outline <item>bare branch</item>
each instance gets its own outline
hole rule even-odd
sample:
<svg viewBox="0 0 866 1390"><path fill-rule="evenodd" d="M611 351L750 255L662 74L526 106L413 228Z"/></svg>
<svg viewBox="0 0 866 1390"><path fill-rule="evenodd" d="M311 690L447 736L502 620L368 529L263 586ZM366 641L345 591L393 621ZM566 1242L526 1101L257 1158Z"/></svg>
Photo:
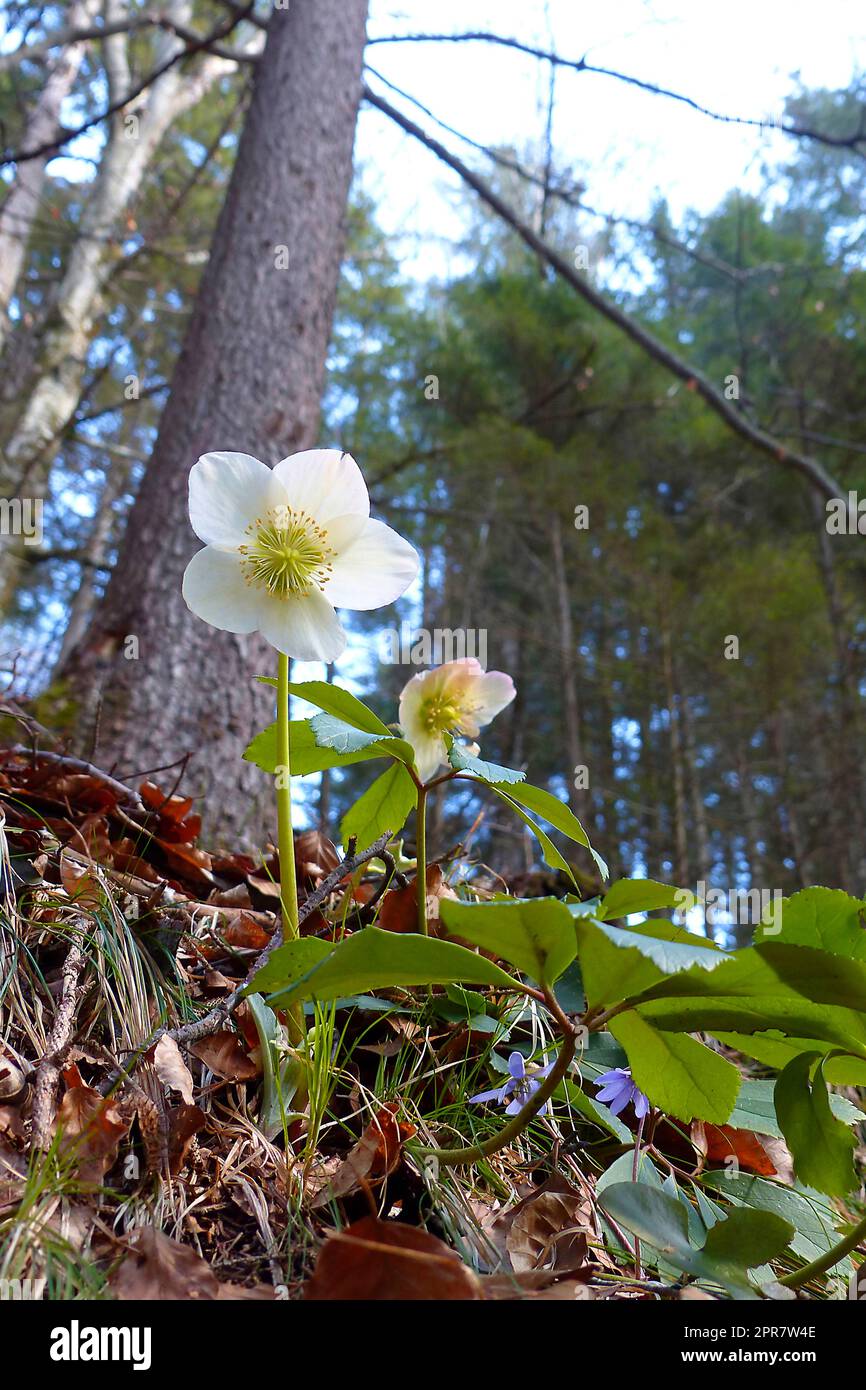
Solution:
<svg viewBox="0 0 866 1390"><path fill-rule="evenodd" d="M230 33L251 12L254 0L250 0L244 9L236 12L208 35L202 36L189 31L181 36L178 26L167 21L163 25L184 38L184 44L134 86L120 96L109 101L105 108L76 127L60 127L52 139L28 150L8 151L0 158L0 167L54 154L66 144L128 106L146 91L164 74L180 62L201 52L216 53L215 44ZM230 61L255 61L256 55L253 50L239 52L231 51L228 55Z"/></svg>
<svg viewBox="0 0 866 1390"><path fill-rule="evenodd" d="M131 33L146 29L157 28L172 33L189 45L200 43L203 36L165 15L145 12L120 19L86 25L71 24L53 31L37 42L31 44L23 43L12 51L0 54L0 74L26 61L38 61L57 48L107 38L114 35ZM216 38L205 42L209 51L232 61L243 62L254 62L257 55L220 46ZM244 18L252 18L240 7L232 7L235 17L231 29Z"/></svg>
<svg viewBox="0 0 866 1390"><path fill-rule="evenodd" d="M660 96L683 104L700 114L721 123L763 129L772 128L792 137L810 139L835 148L848 148L861 155L866 152L859 147L866 144L866 132L862 120L857 131L847 136L837 136L795 123L783 125L758 118L738 117L717 112L704 106L692 98L643 79L608 68L589 63L584 59L567 59L556 53L512 38L485 31L474 31L457 34L415 34L380 36L368 40L368 46L386 43L438 43L487 42L514 50L551 64L583 73L608 77L635 87L652 95Z"/></svg>
<svg viewBox="0 0 866 1390"><path fill-rule="evenodd" d="M514 157L474 139L444 121L416 98L367 65L367 71L391 90L421 111L442 129L484 155L499 166L516 174L524 180L542 188L546 193L571 207L604 222L609 226L623 226L635 231L651 235L656 241L686 256L695 262L733 281L744 280L771 269L778 270L778 265L768 265L739 269L718 258L696 250L650 223L601 211L589 204L583 199L580 185L567 185L544 179Z"/></svg>
<svg viewBox="0 0 866 1390"><path fill-rule="evenodd" d="M544 259L588 303L623 332L645 352L698 394L731 429L773 459L799 471L827 498L844 496L841 486L818 461L790 449L751 421L731 404L706 376L682 358L594 287L571 266L557 250L548 244L506 204L490 185L455 155L388 102L365 85L364 96L367 102L387 115L456 172L517 234L534 253Z"/></svg>

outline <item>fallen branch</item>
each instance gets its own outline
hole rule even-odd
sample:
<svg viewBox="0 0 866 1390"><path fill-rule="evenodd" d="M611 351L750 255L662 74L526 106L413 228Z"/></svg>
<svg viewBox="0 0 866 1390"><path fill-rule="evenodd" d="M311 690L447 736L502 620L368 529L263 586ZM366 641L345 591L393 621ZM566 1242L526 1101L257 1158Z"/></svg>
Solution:
<svg viewBox="0 0 866 1390"><path fill-rule="evenodd" d="M120 802L127 808L141 814L145 813L145 808L139 796L134 790L86 760L50 751L31 749L21 745L15 745L10 751L16 755L30 758L33 762L40 760L81 774L85 774L99 781L116 794Z"/></svg>
<svg viewBox="0 0 866 1390"><path fill-rule="evenodd" d="M54 1107L63 1064L73 1041L74 1024L81 991L81 978L86 960L80 938L74 938L71 944L63 966L61 993L54 1019L47 1040L47 1049L37 1067L32 1104L31 1119L32 1148L44 1150L50 1147Z"/></svg>

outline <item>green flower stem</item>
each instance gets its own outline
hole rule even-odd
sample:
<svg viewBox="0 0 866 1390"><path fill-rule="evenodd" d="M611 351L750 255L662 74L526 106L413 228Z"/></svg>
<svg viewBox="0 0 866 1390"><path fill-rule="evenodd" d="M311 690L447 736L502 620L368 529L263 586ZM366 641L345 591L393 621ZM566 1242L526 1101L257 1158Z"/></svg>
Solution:
<svg viewBox="0 0 866 1390"><path fill-rule="evenodd" d="M545 990L545 1001L561 1031L562 1039L556 1062L547 1077L518 1113L497 1133L481 1143L461 1148L445 1149L425 1148L420 1151L424 1158L434 1158L443 1166L457 1166L477 1162L492 1155L512 1142L519 1136L554 1093L569 1070L576 1049L577 1031L563 1012L550 991Z"/></svg>
<svg viewBox="0 0 866 1390"><path fill-rule="evenodd" d="M778 1282L784 1286L795 1289L826 1273L866 1240L866 1215L848 1235L826 1252L802 1268L780 1278Z"/></svg>
<svg viewBox="0 0 866 1390"><path fill-rule="evenodd" d="M428 788L424 785L419 785L416 822L416 883L419 933L428 936L428 927L426 905L426 873L427 867L426 844L426 807Z"/></svg>
<svg viewBox="0 0 866 1390"><path fill-rule="evenodd" d="M278 656L277 713L278 749L276 791L278 827L278 849L280 873L280 897L283 941L297 940L299 933L299 916L292 818L289 712L289 657L280 652ZM302 1006L297 1006L288 1012L288 1024L291 1041L297 1044L305 1037L305 1031Z"/></svg>

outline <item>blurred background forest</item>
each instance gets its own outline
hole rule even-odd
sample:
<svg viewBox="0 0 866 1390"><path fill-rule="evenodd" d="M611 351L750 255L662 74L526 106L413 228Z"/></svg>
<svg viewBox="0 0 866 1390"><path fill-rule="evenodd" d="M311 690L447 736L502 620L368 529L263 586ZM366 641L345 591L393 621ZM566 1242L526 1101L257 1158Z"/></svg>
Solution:
<svg viewBox="0 0 866 1390"><path fill-rule="evenodd" d="M539 118L523 144L473 149L368 73L369 85L451 149L578 275L696 372L676 375L605 317L468 187L447 193L460 224L435 275L407 265L407 236L384 230L380 207L387 170L356 161L317 439L358 459L378 514L414 542L423 559L422 583L391 610L350 617L351 649L330 676L350 684L390 722L411 666L382 661L382 628L467 629L486 634L488 667L512 673L519 696L481 740L483 752L568 798L615 873L785 891L816 882L866 892L866 773L863 756L866 626L863 535L828 530L828 491L789 458L814 456L842 491L866 496L865 82L858 74L844 90L811 90L794 83L779 125L798 129L747 190L733 186L710 212L673 213L661 190L645 219L599 205L577 132L549 137L562 71L539 59ZM98 623L108 581L123 546L146 552L162 528L186 527L151 493L147 528L132 521L249 110L268 6L71 3L65 6L7 4L0 60L0 132L7 159L0 217L0 435L4 496L45 498L42 544L3 543L2 687L70 750L130 779L193 752L186 727L171 747L168 719L153 735L151 759L101 744L100 706L115 669L105 658L106 629L121 643L136 623ZM138 676L166 710L207 676L178 637L143 652ZM371 778L365 764L305 781L304 813L335 836L340 814ZM531 867L537 850L488 808L471 849L503 874ZM434 851L451 849L480 811L467 789L439 799L431 830ZM218 823L233 772L214 790L192 761L184 785L205 795L215 837L238 834L238 816ZM45 49L45 34L104 26L158 10L173 20ZM697 375L779 449L757 447L705 403ZM158 614L178 586L172 570L158 565L136 600ZM258 449L247 443L215 415L208 448ZM79 130L77 162L58 158L58 126ZM245 710L231 724L238 752L258 725ZM147 79L146 91L102 119L107 107ZM521 29L522 6L499 26L500 33ZM380 10L381 34L407 26ZM430 181L442 167L417 146ZM137 140L124 138L130 113L140 120ZM489 100L507 104L507 87L496 85Z"/></svg>

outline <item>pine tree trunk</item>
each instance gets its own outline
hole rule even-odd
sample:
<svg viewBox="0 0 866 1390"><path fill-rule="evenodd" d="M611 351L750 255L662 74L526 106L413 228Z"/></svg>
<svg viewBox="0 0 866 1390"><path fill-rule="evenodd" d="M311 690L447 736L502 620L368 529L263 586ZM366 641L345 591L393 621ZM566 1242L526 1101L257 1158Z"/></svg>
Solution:
<svg viewBox="0 0 866 1390"><path fill-rule="evenodd" d="M697 878L705 882L709 881L712 865L712 857L705 802L700 770L697 764L697 746L693 714L688 693L682 692L679 699L679 710L682 717L685 752L688 764L695 835L695 856L697 863ZM676 663L673 668L676 674Z"/></svg>
<svg viewBox="0 0 866 1390"><path fill-rule="evenodd" d="M183 569L198 546L187 519L187 477L196 458L208 450L241 450L270 462L316 443L326 357L343 247L365 32L367 0L296 0L289 10L274 9L234 170L152 458L130 518L118 565L85 640L66 673L86 707L101 689L97 759L130 770L161 766L190 755L184 786L207 799L203 811L211 830L255 840L271 817L269 779L240 758L247 739L272 716L272 697L253 678L274 668L274 653L259 640L217 632L189 613L180 594ZM126 636L136 637L140 659L125 659Z"/></svg>
<svg viewBox="0 0 866 1390"><path fill-rule="evenodd" d="M687 830L686 798L681 723L680 699L675 684L671 632L667 613L663 609L661 620L663 664L668 714L668 721L673 780L673 799L675 851L674 860L677 886L690 887L690 875Z"/></svg>
<svg viewBox="0 0 866 1390"><path fill-rule="evenodd" d="M554 586L559 628L560 665L566 741L572 802L577 814L585 814L591 803L586 791L580 791L574 785L579 769L586 765L583 756L580 709L578 700L575 638L571 610L571 601L565 564L561 519L555 512L551 520L550 533Z"/></svg>

